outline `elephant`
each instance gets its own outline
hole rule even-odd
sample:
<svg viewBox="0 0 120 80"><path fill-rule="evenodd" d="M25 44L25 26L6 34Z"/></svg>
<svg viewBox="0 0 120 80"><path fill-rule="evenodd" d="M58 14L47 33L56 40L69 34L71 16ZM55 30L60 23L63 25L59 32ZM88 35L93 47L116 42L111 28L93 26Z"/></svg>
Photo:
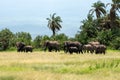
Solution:
<svg viewBox="0 0 120 80"><path fill-rule="evenodd" d="M102 44L98 45L94 45L95 49L95 53L98 54L103 54L101 53L105 54L106 52L106 46Z"/></svg>
<svg viewBox="0 0 120 80"><path fill-rule="evenodd" d="M24 51L25 43L23 42L16 42L17 52L23 52Z"/></svg>
<svg viewBox="0 0 120 80"><path fill-rule="evenodd" d="M72 52L79 53L79 51L77 47L69 47L69 53L72 54L74 53Z"/></svg>
<svg viewBox="0 0 120 80"><path fill-rule="evenodd" d="M28 46L24 46L24 52L32 52L33 51L33 47L29 45Z"/></svg>
<svg viewBox="0 0 120 80"><path fill-rule="evenodd" d="M82 44L80 42L76 41L75 42L69 41L65 41L64 44L64 52L68 53L67 52L69 51L69 47L77 47L79 52L80 54L80 52L83 53L82 50Z"/></svg>
<svg viewBox="0 0 120 80"><path fill-rule="evenodd" d="M49 53L50 52L54 50L56 51L56 52L61 50L59 49L60 45L58 41L46 41L44 44L45 49L44 50L45 52L48 48Z"/></svg>
<svg viewBox="0 0 120 80"><path fill-rule="evenodd" d="M94 48L91 44L87 44L83 46L83 49L86 54L86 52L89 53L89 52L92 53L94 52Z"/></svg>
<svg viewBox="0 0 120 80"><path fill-rule="evenodd" d="M96 45L100 45L100 42L96 41L93 41L88 43L93 46Z"/></svg>

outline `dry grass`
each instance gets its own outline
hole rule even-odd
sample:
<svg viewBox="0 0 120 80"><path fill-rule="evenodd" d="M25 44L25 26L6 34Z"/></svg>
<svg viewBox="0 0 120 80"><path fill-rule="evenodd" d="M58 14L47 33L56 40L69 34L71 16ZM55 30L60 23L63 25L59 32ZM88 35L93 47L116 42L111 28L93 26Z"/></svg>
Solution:
<svg viewBox="0 0 120 80"><path fill-rule="evenodd" d="M38 51L31 53L18 53L14 51L15 52L0 52L0 80L120 80L120 58L120 52L118 51L111 51L109 50L106 55L102 55L88 54L77 54L69 55L71 54L66 54L63 52L57 52L59 53L51 52L53 53L45 52L36 52Z"/></svg>

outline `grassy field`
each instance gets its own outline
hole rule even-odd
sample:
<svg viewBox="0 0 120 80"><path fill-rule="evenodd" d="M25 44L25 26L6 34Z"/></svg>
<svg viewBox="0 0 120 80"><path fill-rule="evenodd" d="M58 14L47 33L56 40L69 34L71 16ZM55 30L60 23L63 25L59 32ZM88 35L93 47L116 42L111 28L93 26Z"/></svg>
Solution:
<svg viewBox="0 0 120 80"><path fill-rule="evenodd" d="M12 52L0 52L0 80L120 80L120 53L119 51L115 51L109 50L106 55L102 55L88 54L77 54L69 55L71 54L66 54L63 52L56 52L58 53L52 52L53 53L47 52L42 52L36 51L32 53L18 53L14 51Z"/></svg>

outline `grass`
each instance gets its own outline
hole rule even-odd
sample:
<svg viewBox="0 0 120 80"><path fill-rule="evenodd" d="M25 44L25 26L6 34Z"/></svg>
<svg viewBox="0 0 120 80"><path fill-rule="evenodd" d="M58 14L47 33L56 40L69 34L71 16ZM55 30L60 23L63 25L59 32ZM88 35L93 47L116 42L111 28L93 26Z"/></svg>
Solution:
<svg viewBox="0 0 120 80"><path fill-rule="evenodd" d="M120 80L120 52L118 51L116 51L108 50L106 55L86 54L78 54L69 55L71 54L66 54L63 52L56 52L58 53L52 52L48 52L36 51L32 53L18 53L14 51L6 52L0 52L0 80L115 80Z"/></svg>

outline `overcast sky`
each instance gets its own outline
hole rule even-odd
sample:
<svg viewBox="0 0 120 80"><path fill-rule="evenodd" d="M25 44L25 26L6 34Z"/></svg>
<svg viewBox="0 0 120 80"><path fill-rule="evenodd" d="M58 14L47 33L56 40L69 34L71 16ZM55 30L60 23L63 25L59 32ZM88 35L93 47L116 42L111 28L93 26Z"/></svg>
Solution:
<svg viewBox="0 0 120 80"><path fill-rule="evenodd" d="M99 1L97 0L0 0L0 30L6 28L7 28L14 32L19 32L23 31L28 32L33 35L52 35L52 33L47 27L47 22L46 18L50 16L48 15L55 13L62 18L63 22L61 25L62 25L62 27L61 31L58 32L60 33L64 33L69 36L72 37L79 31L79 28L81 24L80 22L84 19L85 19L89 11L92 7L91 7L93 3ZM111 2L111 0L100 0L106 4Z"/></svg>

